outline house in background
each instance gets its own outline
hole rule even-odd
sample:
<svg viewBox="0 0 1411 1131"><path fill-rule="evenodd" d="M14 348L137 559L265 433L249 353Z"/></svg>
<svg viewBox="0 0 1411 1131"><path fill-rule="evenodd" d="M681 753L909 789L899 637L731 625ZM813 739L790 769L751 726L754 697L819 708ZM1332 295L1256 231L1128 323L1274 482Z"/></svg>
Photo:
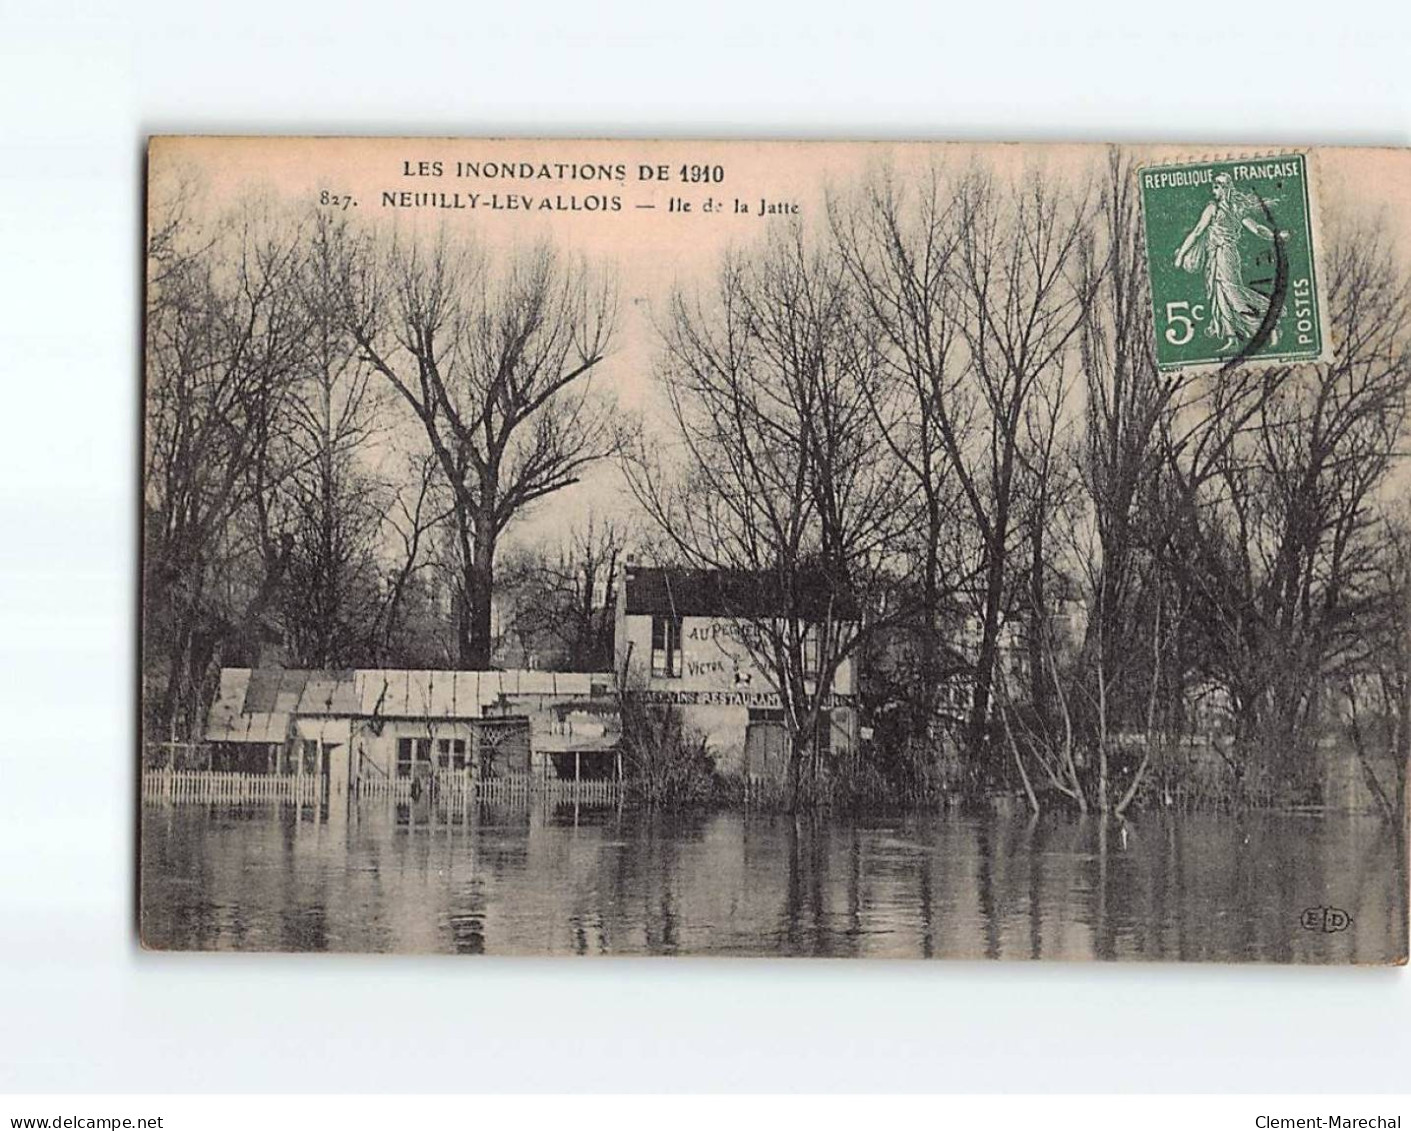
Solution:
<svg viewBox="0 0 1411 1131"><path fill-rule="evenodd" d="M627 686L650 701L678 706L686 722L704 735L719 769L725 773L778 778L785 772L785 732L782 699L748 642L757 638L756 626L776 616L781 603L770 596L768 583L757 577L704 570L641 567L628 564L617 604L615 650L617 671L626 673ZM856 671L852 658L844 658L835 673L817 740L821 747L836 754L849 752L857 743ZM819 664L818 627L828 619L827 597L820 585L806 596L805 677ZM855 612L840 618L834 610L834 620L855 621Z"/></svg>
<svg viewBox="0 0 1411 1131"><path fill-rule="evenodd" d="M940 733L953 733L967 724L972 709L983 633L978 594L961 594L943 599L928 627L916 588L897 586L880 613L885 623L871 633L863 661L872 708L884 714L903 708L923 677L923 652L928 635L935 651L930 659L936 681L932 725ZM1041 665L1051 652L1061 671L1069 670L1083 646L1088 620L1087 602L1070 587L1060 584L1047 597L1048 610L1039 641L1033 641L1034 619L1024 608L1002 613L998 624L990 709L993 713L1000 701L1023 705L1032 699L1034 675L1032 643L1037 643ZM1039 667L1040 684L1048 681L1048 667Z"/></svg>

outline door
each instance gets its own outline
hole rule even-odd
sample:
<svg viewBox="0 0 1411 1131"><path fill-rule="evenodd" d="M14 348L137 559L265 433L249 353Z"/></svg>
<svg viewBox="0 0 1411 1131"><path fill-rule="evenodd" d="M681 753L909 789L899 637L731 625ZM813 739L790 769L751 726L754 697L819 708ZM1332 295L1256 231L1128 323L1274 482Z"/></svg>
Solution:
<svg viewBox="0 0 1411 1131"><path fill-rule="evenodd" d="M746 771L749 776L783 782L787 777L787 734L783 721L782 709L750 709L746 735Z"/></svg>

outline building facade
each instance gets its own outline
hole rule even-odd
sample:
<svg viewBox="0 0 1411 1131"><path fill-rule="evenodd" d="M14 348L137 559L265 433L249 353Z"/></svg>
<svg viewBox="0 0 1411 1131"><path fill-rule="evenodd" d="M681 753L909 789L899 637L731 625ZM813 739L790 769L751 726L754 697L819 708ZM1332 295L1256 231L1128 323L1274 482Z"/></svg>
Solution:
<svg viewBox="0 0 1411 1131"><path fill-rule="evenodd" d="M326 779L330 797L356 790L358 783L471 771L482 779L534 774L553 777L610 776L616 769L617 719L609 676L586 673L373 669L342 672L223 668L219 691L210 713L205 736L211 769L263 774L315 775Z"/></svg>
<svg viewBox="0 0 1411 1131"><path fill-rule="evenodd" d="M770 599L766 587L750 578L699 570L628 566L617 604L615 646L617 671L625 675L627 688L651 702L678 706L686 723L703 735L719 770L727 775L780 778L785 771L785 729L782 699L761 657L760 624L774 615L780 604ZM856 672L853 658L845 657L835 670L817 737L818 746L833 755L847 754L856 746L858 731ZM845 637L856 630L856 621L823 606L822 595L804 605L814 616L803 623L806 691L814 694L821 658L820 637L826 623Z"/></svg>

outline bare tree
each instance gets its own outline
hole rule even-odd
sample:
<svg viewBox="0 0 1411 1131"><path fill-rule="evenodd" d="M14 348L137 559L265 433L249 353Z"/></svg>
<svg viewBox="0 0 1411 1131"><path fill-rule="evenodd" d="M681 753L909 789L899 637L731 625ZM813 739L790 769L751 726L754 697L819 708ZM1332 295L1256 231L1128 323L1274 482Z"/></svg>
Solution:
<svg viewBox="0 0 1411 1131"><path fill-rule="evenodd" d="M963 315L960 322L975 399L976 420L967 441L954 425L945 430L951 461L980 539L979 583L975 602L980 628L969 725L972 749L984 749L988 739L990 699L1013 572L1011 556L1020 511L1026 414L1042 380L1067 360L1071 345L1084 323L1093 281L1078 272L1078 251L1087 227L1088 203L1051 188L1037 172L1009 189L977 172L958 188L960 238L955 267Z"/></svg>
<svg viewBox="0 0 1411 1131"><path fill-rule="evenodd" d="M1411 737L1411 515L1404 501L1384 517L1371 572L1368 604L1361 619L1363 630L1352 647L1339 658L1334 679L1343 699L1341 706L1361 775L1380 812L1401 837L1405 828L1406 775Z"/></svg>
<svg viewBox="0 0 1411 1131"><path fill-rule="evenodd" d="M444 234L435 241L393 243L373 264L365 261L349 267L349 327L369 363L401 394L423 427L452 500L458 566L457 663L464 668L488 668L491 649L491 604L496 546L502 533L529 505L577 481L585 468L615 451L621 437L612 411L591 380L614 335L615 294L582 264L568 261L546 246L510 252L497 265L483 249L451 242Z"/></svg>
<svg viewBox="0 0 1411 1131"><path fill-rule="evenodd" d="M250 204L204 225L195 220L191 197L184 190L168 201L157 194L148 263L145 451L144 588L144 645L149 674L166 682L144 698L154 708L147 721L153 731L187 739L201 732L213 674L225 645L251 636L275 597L288 556L283 545L271 548L263 575L237 585L228 561L241 551L231 544L231 520L266 492L271 478L280 474L266 459L306 354L308 317L297 286L302 261L298 229L271 217L268 210Z"/></svg>
<svg viewBox="0 0 1411 1131"><path fill-rule="evenodd" d="M621 523L589 513L583 523L572 530L550 553L540 549L523 555L513 577L503 588L512 596L512 630L518 635L528 651L540 640L556 654L557 662L569 671L608 671L612 667L615 606L626 542L626 530Z"/></svg>
<svg viewBox="0 0 1411 1131"><path fill-rule="evenodd" d="M421 454L405 459L405 477L393 486L391 504L383 512L383 537L386 544L381 556L390 563L382 573L381 595L375 622L373 659L380 666L392 665L394 655L404 663L412 650L408 641L401 639L407 630L407 606L413 597L417 580L433 562L432 552L436 534L452 511L436 491L437 465L434 455Z"/></svg>
<svg viewBox="0 0 1411 1131"><path fill-rule="evenodd" d="M744 642L780 699L788 738L790 786L795 802L819 780L818 727L830 705L835 674L863 638L862 603L874 592L903 508L877 436L868 384L878 379L879 348L838 257L812 246L797 226L751 253L726 260L713 296L674 296L660 371L684 445L684 472L668 478L645 450L628 466L639 499L690 565L721 571L721 593L751 625Z"/></svg>
<svg viewBox="0 0 1411 1131"><path fill-rule="evenodd" d="M282 606L290 660L302 667L347 667L376 650L375 629L379 611L378 540L390 491L375 472L370 447L381 438L376 423L380 406L371 371L345 326L341 288L349 241L356 239L341 216L319 209L304 224L306 250L298 285L308 312L307 356L287 401L282 435L290 471L278 479L278 521L291 542ZM268 544L270 515L262 509L264 540Z"/></svg>
<svg viewBox="0 0 1411 1131"><path fill-rule="evenodd" d="M1104 814L1110 810L1110 736L1116 729L1136 727L1154 718L1154 696L1173 673L1167 656L1172 615L1167 609L1165 638L1157 639L1165 598L1156 551L1166 536L1158 527L1171 520L1169 493L1163 497L1161 485L1174 409L1193 380L1188 374L1159 372L1151 349L1150 300L1135 173L1130 159L1110 149L1102 196L1092 235L1081 248L1081 265L1093 295L1079 340L1086 399L1080 478L1091 516L1092 539L1076 549L1092 614L1088 620L1084 674L1095 716L1096 806ZM1153 738L1148 724L1148 744L1137 777L1143 777Z"/></svg>
<svg viewBox="0 0 1411 1131"><path fill-rule="evenodd" d="M912 188L888 168L872 175L855 194L832 197L829 212L832 234L866 317L878 330L881 347L878 381L865 383L877 433L888 452L889 464L907 484L903 494L914 499L914 515L898 547L909 558L901 591L907 606L900 619L914 631L920 660L910 690L910 735L926 740L935 718L939 684L950 673L944 658L950 650L943 608L973 580L954 457L965 445L970 413L961 327L962 309L957 277L960 207L940 169L933 166Z"/></svg>
<svg viewBox="0 0 1411 1131"><path fill-rule="evenodd" d="M1333 363L1267 371L1258 379L1259 395L1233 428L1227 423L1187 435L1173 462L1184 505L1178 534L1184 581L1191 587L1202 630L1201 651L1207 673L1229 692L1235 717L1237 748L1246 763L1278 769L1284 782L1310 771L1307 756L1326 678L1366 634L1382 525L1376 503L1405 424L1411 369L1411 287L1378 229L1363 227L1338 231L1330 242L1330 315L1339 349Z"/></svg>

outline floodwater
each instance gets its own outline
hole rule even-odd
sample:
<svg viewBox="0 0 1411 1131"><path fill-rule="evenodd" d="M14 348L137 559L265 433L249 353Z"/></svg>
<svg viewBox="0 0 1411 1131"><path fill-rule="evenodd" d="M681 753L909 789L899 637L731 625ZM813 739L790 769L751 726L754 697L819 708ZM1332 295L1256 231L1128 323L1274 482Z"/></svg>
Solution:
<svg viewBox="0 0 1411 1131"><path fill-rule="evenodd" d="M333 809L145 804L141 832L142 936L151 948L236 950L630 955L695 954L1387 963L1408 951L1404 851L1391 827L1375 817L1148 815L1118 827L1053 814L1032 820L1022 811L815 819L736 812L698 813L672 818L610 807L484 805L455 815L379 801Z"/></svg>

